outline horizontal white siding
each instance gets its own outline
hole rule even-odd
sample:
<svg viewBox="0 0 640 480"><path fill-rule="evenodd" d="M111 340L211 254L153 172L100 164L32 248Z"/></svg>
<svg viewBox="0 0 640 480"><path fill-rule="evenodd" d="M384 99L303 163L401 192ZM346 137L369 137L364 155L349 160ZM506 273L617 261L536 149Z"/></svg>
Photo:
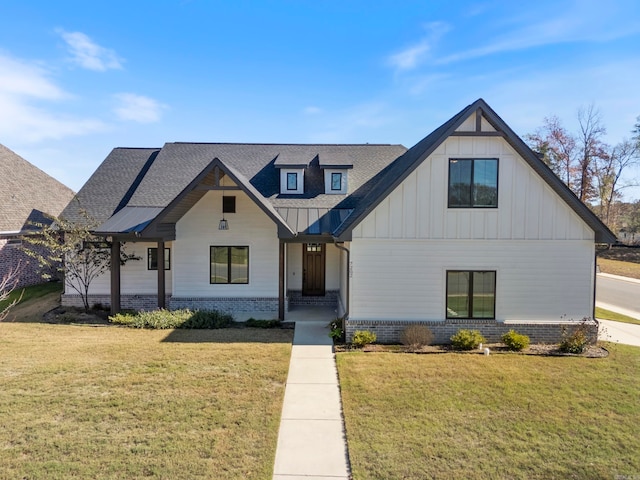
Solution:
<svg viewBox="0 0 640 480"><path fill-rule="evenodd" d="M141 257L140 260L131 260L121 267L121 294L157 294L157 270L147 270L147 248L157 248L157 243L141 242L127 242L122 246L122 250L129 254ZM90 286L90 294L110 294L110 272L108 271L94 280ZM172 293L172 274L174 266L174 257L173 242L166 242L165 248L171 248L171 270L165 271L165 287L167 295ZM72 294L76 293L72 288L67 285L65 289L65 293Z"/></svg>
<svg viewBox="0 0 640 480"><path fill-rule="evenodd" d="M563 241L500 241L376 240L358 239L351 243L352 272L350 318L354 320L443 320L446 316L446 270L495 270L497 274L496 299L496 320L556 321L566 314L566 319L580 319L591 314L593 291L594 243L587 240Z"/></svg>
<svg viewBox="0 0 640 480"><path fill-rule="evenodd" d="M372 238L463 239L539 240L593 240L594 233L584 222L511 147L505 140L499 137L450 137L353 230L353 238ZM452 209L447 207L448 162L450 158L499 158L498 208L478 209Z"/></svg>
<svg viewBox="0 0 640 480"><path fill-rule="evenodd" d="M223 231L218 230L218 224L222 214L222 191L210 191L176 224L176 237L173 260L173 295L180 297L278 297L279 247L276 224L242 191L232 191L236 198L236 213L224 213L229 225L229 230ZM249 246L249 284L210 284L210 246Z"/></svg>

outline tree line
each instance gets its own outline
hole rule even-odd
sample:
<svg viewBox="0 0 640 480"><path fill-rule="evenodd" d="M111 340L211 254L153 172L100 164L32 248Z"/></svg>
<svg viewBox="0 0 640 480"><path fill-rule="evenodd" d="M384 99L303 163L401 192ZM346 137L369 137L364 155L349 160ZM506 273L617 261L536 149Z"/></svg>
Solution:
<svg viewBox="0 0 640 480"><path fill-rule="evenodd" d="M630 130L631 138L625 138L614 146L605 142L606 129L600 111L593 105L578 108L577 115L578 129L573 132L568 130L557 116L544 117L543 125L533 133L525 135L525 141L569 188L579 199L589 206L615 234L623 229L633 232L640 232L640 199L633 202L623 202L624 189L640 186L638 179L629 178L632 169L640 164L640 116Z"/></svg>

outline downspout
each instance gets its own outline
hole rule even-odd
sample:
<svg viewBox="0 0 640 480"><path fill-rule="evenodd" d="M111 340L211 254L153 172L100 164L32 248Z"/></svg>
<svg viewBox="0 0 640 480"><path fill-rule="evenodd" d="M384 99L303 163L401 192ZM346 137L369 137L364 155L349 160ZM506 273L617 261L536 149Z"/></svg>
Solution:
<svg viewBox="0 0 640 480"><path fill-rule="evenodd" d="M351 265L350 260L350 250L344 246L344 242L340 242L333 236L334 245L339 249L346 252L347 258L346 284L346 299L345 312L343 316L347 320L349 315L350 301L350 269Z"/></svg>

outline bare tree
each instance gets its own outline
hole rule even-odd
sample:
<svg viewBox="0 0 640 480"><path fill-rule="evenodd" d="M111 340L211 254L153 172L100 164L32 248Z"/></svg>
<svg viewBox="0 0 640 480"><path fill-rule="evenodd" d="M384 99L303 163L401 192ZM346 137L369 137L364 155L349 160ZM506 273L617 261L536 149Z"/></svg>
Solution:
<svg viewBox="0 0 640 480"><path fill-rule="evenodd" d="M94 236L92 231L98 223L82 210L83 221L77 223L68 221L61 218L52 218L51 225L38 224L39 234L31 236L26 239L27 243L37 248L26 247L24 252L38 261L39 265L62 273L65 283L65 288L69 287L79 294L82 300L85 310L89 311L89 289L94 280L110 270L111 264L110 244L104 240ZM142 258L126 253L122 248L120 259L121 266L131 260L138 260ZM44 272L43 278L49 278L51 274Z"/></svg>
<svg viewBox="0 0 640 480"><path fill-rule="evenodd" d="M606 134L606 129L602 123L602 117L600 111L591 104L586 107L580 107L578 111L579 133L577 138L578 148L577 169L578 167L578 179L577 194L581 201L586 202L594 199L598 197L593 180L596 164L599 161L607 161L609 147L602 141L602 137Z"/></svg>
<svg viewBox="0 0 640 480"><path fill-rule="evenodd" d="M0 281L0 306L0 321L3 321L7 316L11 308L21 301L22 295L15 297L11 301L10 298L12 293L15 289L18 283L19 279L20 263L7 272Z"/></svg>
<svg viewBox="0 0 640 480"><path fill-rule="evenodd" d="M577 168L577 141L575 137L566 130L557 116L553 116L544 118L544 125L533 134L526 135L525 138L528 142L530 147L542 155L542 159L569 188L577 194L577 180L576 176Z"/></svg>
<svg viewBox="0 0 640 480"><path fill-rule="evenodd" d="M621 200L621 190L636 185L632 183L621 184L622 176L625 171L629 168L638 164L640 149L638 143L627 139L612 148L606 156L601 156L595 164L594 177L599 200L600 218L611 228L616 230L619 226L617 221L613 214L612 208L615 202Z"/></svg>

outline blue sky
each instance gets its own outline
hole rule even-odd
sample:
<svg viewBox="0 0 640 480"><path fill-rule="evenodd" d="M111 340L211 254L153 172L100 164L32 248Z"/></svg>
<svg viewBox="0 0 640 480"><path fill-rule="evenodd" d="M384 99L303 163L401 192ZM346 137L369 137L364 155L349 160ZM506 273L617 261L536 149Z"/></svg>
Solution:
<svg viewBox="0 0 640 480"><path fill-rule="evenodd" d="M0 142L77 191L114 146L157 147L172 141L300 143L400 143L410 147L476 98L483 97L520 136L534 131L548 115L557 115L573 130L578 107L592 103L599 108L608 130L607 141L614 144L628 136L640 111L640 1L515 1L227 1L183 0L127 1L3 0L0 6Z"/></svg>

